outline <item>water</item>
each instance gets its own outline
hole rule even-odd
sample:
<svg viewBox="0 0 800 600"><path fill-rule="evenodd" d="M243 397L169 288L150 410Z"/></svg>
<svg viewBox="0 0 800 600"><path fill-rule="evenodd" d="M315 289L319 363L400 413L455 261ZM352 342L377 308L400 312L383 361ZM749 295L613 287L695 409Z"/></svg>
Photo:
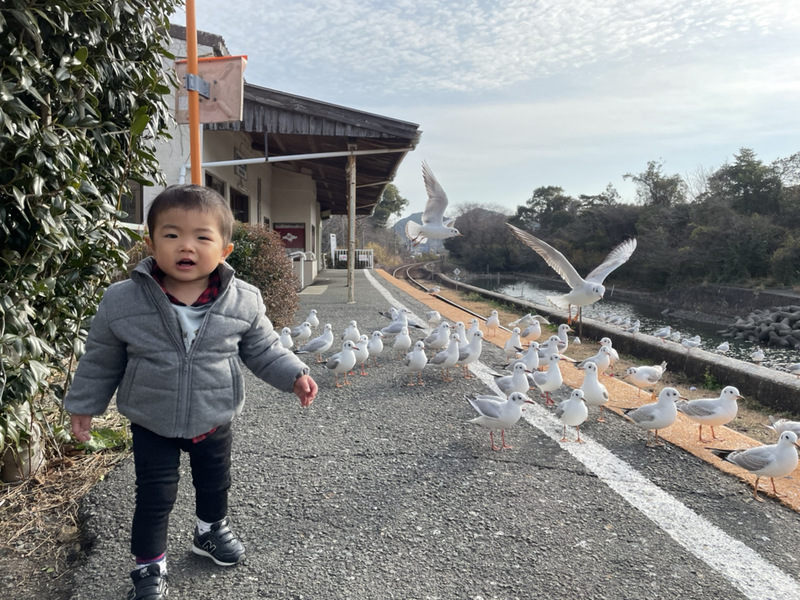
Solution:
<svg viewBox="0 0 800 600"><path fill-rule="evenodd" d="M751 353L759 347L765 354L764 366L786 371L789 364L800 362L800 351L756 344L721 336L718 331L727 328L723 325L715 324L662 314L663 309L643 304L626 303L613 300L613 290L608 288L604 299L583 309L583 316L604 322L604 315L620 316L631 321L640 320L640 334L652 334L663 327L668 325L683 338L699 335L701 339L701 349L715 353L717 346L727 340L731 347L726 356L752 363ZM479 277L470 280L469 284L515 298L519 298L544 307L553 307L545 297L551 295L560 295L565 292L542 287L537 283L529 281L502 279L495 277Z"/></svg>

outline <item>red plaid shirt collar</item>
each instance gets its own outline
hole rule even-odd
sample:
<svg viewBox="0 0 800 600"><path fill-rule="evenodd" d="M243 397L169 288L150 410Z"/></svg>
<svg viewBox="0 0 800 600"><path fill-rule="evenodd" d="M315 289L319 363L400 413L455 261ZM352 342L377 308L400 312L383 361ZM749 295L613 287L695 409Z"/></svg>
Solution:
<svg viewBox="0 0 800 600"><path fill-rule="evenodd" d="M208 286L192 305L196 307L205 305L214 301L219 295L221 288L221 278L217 267L209 276ZM151 274L160 286L172 304L184 306L186 305L169 293L165 288L163 283L165 274L154 261Z"/></svg>

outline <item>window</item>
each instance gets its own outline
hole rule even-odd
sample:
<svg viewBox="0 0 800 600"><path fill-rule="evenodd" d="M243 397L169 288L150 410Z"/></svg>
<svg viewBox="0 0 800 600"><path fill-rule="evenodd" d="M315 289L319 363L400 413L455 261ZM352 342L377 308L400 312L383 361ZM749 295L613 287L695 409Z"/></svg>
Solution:
<svg viewBox="0 0 800 600"><path fill-rule="evenodd" d="M143 192L142 187L139 183L133 182L129 182L130 193L123 193L120 199L120 210L128 214L120 220L126 223L137 224L143 223Z"/></svg>
<svg viewBox="0 0 800 600"><path fill-rule="evenodd" d="M241 222L249 223L249 197L236 189L231 189L231 197L230 202L232 211L235 219Z"/></svg>
<svg viewBox="0 0 800 600"><path fill-rule="evenodd" d="M205 175L205 186L214 190L218 193L224 198L226 197L226 186L225 182L211 174L207 172Z"/></svg>

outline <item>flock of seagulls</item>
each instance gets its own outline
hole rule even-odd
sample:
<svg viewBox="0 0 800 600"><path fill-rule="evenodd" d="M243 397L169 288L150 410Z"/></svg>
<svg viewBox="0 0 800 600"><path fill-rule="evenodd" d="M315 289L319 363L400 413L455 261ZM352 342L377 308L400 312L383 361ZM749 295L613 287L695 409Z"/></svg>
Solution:
<svg viewBox="0 0 800 600"><path fill-rule="evenodd" d="M544 317L528 314L508 324L511 329L510 343L504 347L507 360L492 373L498 393L473 395L465 397L477 415L468 421L488 429L492 451L511 449L506 439L506 430L520 420L525 405L534 403L528 393L538 392L562 425L561 442L569 442L568 429L575 428L575 443L582 443L581 430L591 411L598 410L597 423L605 422L604 411L611 399L604 380L614 376L613 365L620 359L609 337L602 338L596 354L578 362L563 354L569 346L570 324L562 323L542 342L543 325L551 325ZM423 372L434 368L443 382L452 382L461 366L464 378L472 378L468 368L481 357L484 334L478 319L452 324L437 315L427 314L423 325L407 309L390 309L380 314L389 319L388 325L374 328L371 335L361 333L355 319L339 334L342 349L325 359L325 354L334 348L336 336L330 323L323 324L321 333L314 338L313 331L320 325L315 309L299 326L282 330L280 342L299 355L311 356L334 376L334 386L351 385L349 375L367 376L366 366L380 366L378 359L386 350L405 370L408 386L424 386ZM723 441L713 428L726 425L736 418L741 395L735 386L725 386L717 398L686 399L674 387L663 387L656 396L656 388L666 371L667 362L656 365L629 366L622 378L641 390L647 390L655 401L637 407L620 409L625 419L646 433L645 445L651 447L664 445L659 433L675 423L680 414L698 425L698 443L705 444ZM759 500L758 487L761 477L770 477L776 495L774 479L787 476L797 467L797 438L800 433L800 422L770 417L768 428L779 435L778 443L750 449L735 450L707 447L711 453L754 474L754 497ZM572 362L584 375L582 383L567 399L557 403L551 395L565 385L560 365L565 361ZM494 318L499 329L499 315L494 310L484 324ZM712 435L707 440L703 435L705 425ZM665 327L664 337L671 335ZM499 444L494 436L499 432Z"/></svg>

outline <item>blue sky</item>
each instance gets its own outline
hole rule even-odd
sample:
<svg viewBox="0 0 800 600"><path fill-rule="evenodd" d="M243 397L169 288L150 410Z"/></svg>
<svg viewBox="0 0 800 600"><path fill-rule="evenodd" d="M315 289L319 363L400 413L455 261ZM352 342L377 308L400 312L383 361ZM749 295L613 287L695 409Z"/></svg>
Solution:
<svg viewBox="0 0 800 600"><path fill-rule="evenodd" d="M561 186L569 196L601 193L611 182L626 201L634 201L634 190L623 174L643 172L649 160L662 161L665 173L688 177L723 166L743 147L752 148L765 164L800 151L800 3L796 0L474 0L470 1L416 0L195 0L198 29L222 35L231 53L249 55L245 76L250 83L419 124L423 134L417 149L405 158L394 184L411 203L404 216L423 209L426 199L420 164L426 160L449 196L451 215L463 204L491 205L511 212L542 185ZM176 14L172 22L185 24L183 12Z"/></svg>

